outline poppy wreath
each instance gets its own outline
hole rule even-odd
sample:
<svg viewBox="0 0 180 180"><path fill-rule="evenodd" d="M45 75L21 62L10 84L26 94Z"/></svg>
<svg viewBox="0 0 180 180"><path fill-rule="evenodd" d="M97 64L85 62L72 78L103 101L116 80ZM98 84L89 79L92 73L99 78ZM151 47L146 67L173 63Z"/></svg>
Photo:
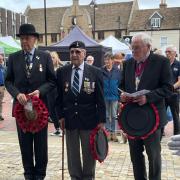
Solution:
<svg viewBox="0 0 180 180"><path fill-rule="evenodd" d="M94 159L99 161L101 163L104 161L107 156L109 147L108 149L107 131L105 129L98 127L97 127L93 129L90 134L90 150L92 155ZM99 133L103 133L100 135L103 135L103 139L99 140L98 139L97 137ZM102 147L99 147L100 145ZM98 145L99 142L99 146Z"/></svg>
<svg viewBox="0 0 180 180"><path fill-rule="evenodd" d="M118 123L120 127L123 131L127 135L128 139L142 139L142 140L146 139L151 135L157 130L159 126L160 120L159 114L157 108L153 103L144 105L140 107L135 103L126 103L128 104L124 104L121 110L121 112L118 116ZM142 113L141 110L140 112L138 108L142 109ZM135 109L135 111L131 111L134 109ZM140 122L139 120L140 118Z"/></svg>
<svg viewBox="0 0 180 180"><path fill-rule="evenodd" d="M24 133L25 132L29 132L34 133L38 132L44 128L48 123L48 118L49 114L47 108L44 103L43 103L41 99L40 99L36 96L32 96L26 95L28 101L29 99L32 103L33 109L34 114L33 115L34 119L33 120L29 120L27 116L26 110L25 110L23 105L22 105L17 101L14 107L13 114L16 119L17 123Z"/></svg>

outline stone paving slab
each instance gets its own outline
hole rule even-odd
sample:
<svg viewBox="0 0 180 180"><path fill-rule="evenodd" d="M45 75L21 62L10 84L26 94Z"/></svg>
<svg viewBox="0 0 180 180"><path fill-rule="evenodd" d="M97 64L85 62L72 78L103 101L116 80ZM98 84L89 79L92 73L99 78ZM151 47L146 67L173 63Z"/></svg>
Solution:
<svg viewBox="0 0 180 180"><path fill-rule="evenodd" d="M133 175L132 168L130 160L128 146L127 144L122 144L113 142L109 142L109 153L107 159L101 164L97 162L96 173L96 180L134 180ZM0 131L0 180L23 180L23 171L19 146L17 137L17 133L13 131ZM62 139L59 137L55 137L49 136L48 138L49 156L49 160L47 169L47 173L46 180L61 180L62 148L61 144ZM170 151L168 150L166 145L169 138L164 138L162 142L162 180L180 180L180 157L172 155ZM69 175L67 169L67 164L66 151L65 154L65 168L64 172L65 180L69 180Z"/></svg>
<svg viewBox="0 0 180 180"><path fill-rule="evenodd" d="M0 180L23 180L23 171L20 152L16 130L16 126L14 118L12 118L11 110L12 106L11 97L6 91L3 106L3 116L5 117L5 121L0 121ZM109 153L107 158L104 163L97 163L96 172L96 180L134 180L133 175L132 166L130 161L128 145L119 143L109 142ZM49 136L48 139L49 162L48 163L46 180L61 180L62 158L62 138ZM168 138L163 138L162 145L162 180L180 180L180 157L176 156L173 156L166 146ZM65 180L69 180L69 176L67 168L67 164L66 151L65 154L65 168L64 172ZM165 127L166 135L172 135L172 123L170 123ZM48 129L49 133L54 131L54 125L49 123Z"/></svg>

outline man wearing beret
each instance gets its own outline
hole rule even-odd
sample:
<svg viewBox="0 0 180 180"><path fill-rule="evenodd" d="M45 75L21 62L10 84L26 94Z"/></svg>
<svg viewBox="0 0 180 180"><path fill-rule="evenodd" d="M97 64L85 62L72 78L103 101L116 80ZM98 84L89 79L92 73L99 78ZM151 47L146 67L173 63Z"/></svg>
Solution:
<svg viewBox="0 0 180 180"><path fill-rule="evenodd" d="M52 61L50 56L48 53L40 51L35 48L35 44L39 36L32 24L22 24L19 29L19 33L17 35L20 39L22 50L10 55L8 60L8 64L7 75L5 81L5 85L8 91L14 99L13 108L18 101L21 105L26 106L27 104L27 95L32 96L36 96L42 100L46 104L47 102L46 95L49 91L55 87L55 76ZM25 180L43 180L46 174L46 169L48 160L47 147L47 124L43 129L36 133L30 132L24 132L22 128L21 129L17 122L17 129L19 141L22 157L22 161L24 169L24 174Z"/></svg>
<svg viewBox="0 0 180 180"><path fill-rule="evenodd" d="M132 128L135 127L136 133L137 135L142 127L142 134L143 132L142 124L139 121L143 123L143 119L147 119L150 123L145 124L144 128L149 127L152 121L157 122L154 124L159 126L154 132L154 129L148 129L148 133L152 132L150 135L146 134L141 138L137 136L133 138L129 138L129 144L131 160L133 165L133 169L135 180L161 180L161 147L160 143L161 135L161 128L165 126L167 122L166 112L165 107L165 97L172 93L171 75L170 64L167 58L159 55L154 54L150 52L151 48L151 40L150 36L145 33L138 33L133 36L131 45L132 49L132 53L133 57L129 60L125 62L123 66L122 81L122 88L125 92L132 93L145 89L150 91L144 95L140 95L134 98L129 97L126 93L121 93L121 102L129 104L129 106L125 105L126 108L131 106L134 108L130 109L127 115L126 120L130 120L128 118L134 111L134 116L132 116ZM145 148L148 157L149 165L149 178L147 178L144 155L142 154ZM143 107L154 109L154 115L148 116L147 111ZM127 129L127 132L132 132L132 129Z"/></svg>
<svg viewBox="0 0 180 180"><path fill-rule="evenodd" d="M91 180L95 179L95 161L90 151L90 142L89 142L91 130L98 126L103 129L105 121L105 104L103 94L103 84L101 71L97 67L91 66L84 62L86 55L85 44L80 41L75 41L69 46L71 64L63 67L57 70L57 85L58 89L57 108L58 115L62 129L65 123L66 135L67 154L68 160L68 167L70 175L72 180ZM82 161L81 163L80 149L82 149Z"/></svg>

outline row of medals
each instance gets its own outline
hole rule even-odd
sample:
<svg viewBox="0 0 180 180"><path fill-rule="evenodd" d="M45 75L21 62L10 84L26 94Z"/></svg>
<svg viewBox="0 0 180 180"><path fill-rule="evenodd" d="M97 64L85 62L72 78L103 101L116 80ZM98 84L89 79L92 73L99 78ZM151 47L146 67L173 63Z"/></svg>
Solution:
<svg viewBox="0 0 180 180"><path fill-rule="evenodd" d="M90 82L84 81L84 89L83 87L84 92L88 93L86 94L92 94L90 93L94 92L95 86L95 82ZM65 92L68 92L69 86L69 82L65 82Z"/></svg>
<svg viewBox="0 0 180 180"><path fill-rule="evenodd" d="M29 68L26 64L26 69L28 79L31 75L31 71L33 66L33 63L30 63ZM42 72L43 71L42 64L40 64L39 67L39 71Z"/></svg>

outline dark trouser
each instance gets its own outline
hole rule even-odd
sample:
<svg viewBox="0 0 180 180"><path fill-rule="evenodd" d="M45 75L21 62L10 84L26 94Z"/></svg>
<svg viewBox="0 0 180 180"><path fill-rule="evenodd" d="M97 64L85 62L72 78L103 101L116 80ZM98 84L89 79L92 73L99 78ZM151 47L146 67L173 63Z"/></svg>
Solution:
<svg viewBox="0 0 180 180"><path fill-rule="evenodd" d="M46 169L48 160L47 143L47 127L43 128L40 132L34 134L29 132L25 133L18 127L18 125L17 124L18 135L21 152L22 157L22 161L24 169L24 174L25 178L35 180L39 178L43 179L46 175ZM34 158L32 157L35 157L35 161Z"/></svg>
<svg viewBox="0 0 180 180"><path fill-rule="evenodd" d="M49 93L48 93L47 97L48 101L48 108L50 116L53 121L55 129L61 128L60 127L60 126L56 111L55 105L57 94L57 90L56 88L54 89Z"/></svg>
<svg viewBox="0 0 180 180"><path fill-rule="evenodd" d="M94 160L90 151L90 141L89 143L90 135L91 130L80 130L74 129L76 130L66 130L66 140L67 152L68 164L68 168L71 178L71 180L94 180L95 178L95 171L96 161ZM80 153L81 155L80 148L82 151L82 162ZM80 147L81 145L81 149Z"/></svg>
<svg viewBox="0 0 180 180"><path fill-rule="evenodd" d="M133 165L133 169L135 180L147 180L147 177L145 163L144 154L143 156L144 147L145 145L146 152L148 157L149 165L149 180L161 180L161 148L160 141L161 131L159 128L156 132L145 140L129 140L129 144L131 159Z"/></svg>
<svg viewBox="0 0 180 180"><path fill-rule="evenodd" d="M166 109L169 105L172 114L174 126L174 135L176 135L180 133L180 129L179 114L179 99L178 94L175 94L169 98L166 98L165 102L166 104Z"/></svg>

